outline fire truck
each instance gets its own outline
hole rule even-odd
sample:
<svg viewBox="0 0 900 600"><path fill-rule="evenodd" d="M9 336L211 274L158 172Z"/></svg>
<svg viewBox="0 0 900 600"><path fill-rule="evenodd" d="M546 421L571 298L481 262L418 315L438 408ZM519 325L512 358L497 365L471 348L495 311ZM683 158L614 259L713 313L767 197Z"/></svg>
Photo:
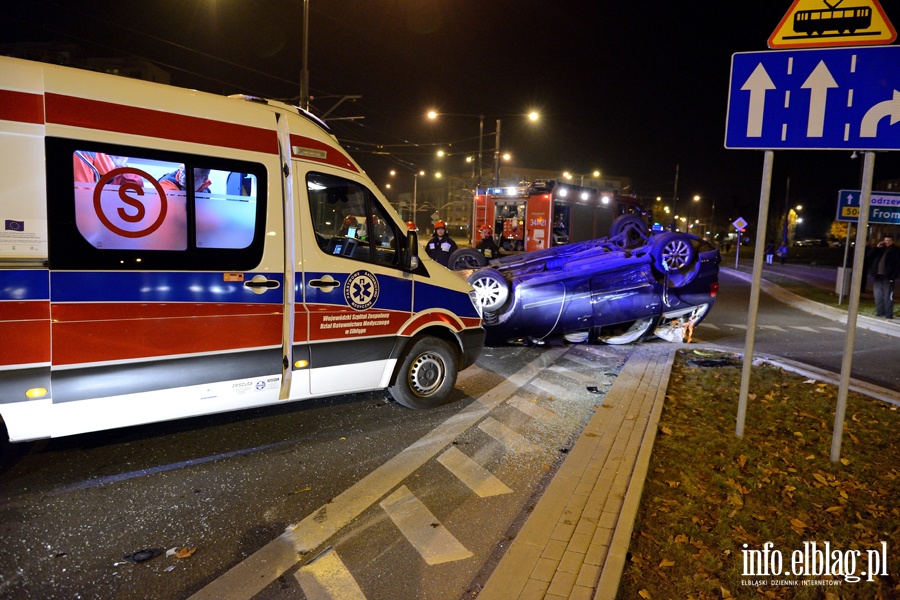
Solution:
<svg viewBox="0 0 900 600"><path fill-rule="evenodd" d="M474 197L472 245L477 245L485 235L486 226L490 227L498 245L507 252L535 251L571 242L590 240L608 235L611 223L617 216L630 213L645 216L638 199L630 196L621 195L615 190L605 191L549 180L538 180L515 187L489 188Z"/></svg>

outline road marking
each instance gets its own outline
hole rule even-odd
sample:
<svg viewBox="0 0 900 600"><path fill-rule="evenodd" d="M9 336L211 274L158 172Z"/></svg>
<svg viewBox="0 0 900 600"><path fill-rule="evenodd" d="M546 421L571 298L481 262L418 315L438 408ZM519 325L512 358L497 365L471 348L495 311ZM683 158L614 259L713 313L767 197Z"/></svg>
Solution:
<svg viewBox="0 0 900 600"><path fill-rule="evenodd" d="M607 350L593 346L589 345L578 345L578 350L592 354L599 357L606 358L616 358L617 354Z"/></svg>
<svg viewBox="0 0 900 600"><path fill-rule="evenodd" d="M480 497L488 497L510 493L512 490L477 462L455 447L451 447L438 457L438 461L463 483Z"/></svg>
<svg viewBox="0 0 900 600"><path fill-rule="evenodd" d="M554 412L544 408L533 402L516 395L509 399L507 403L518 410L543 423L549 423L558 415Z"/></svg>
<svg viewBox="0 0 900 600"><path fill-rule="evenodd" d="M456 438L474 425L568 351L568 348L552 348L543 353L523 368L480 396L473 402L450 417L422 438L364 477L358 482L297 523L287 527L284 533L267 544L193 595L190 599L231 600L248 600L256 595L303 559L305 555L319 547L334 534L399 485L406 478L445 448ZM458 385L483 375L488 371L475 365L459 374Z"/></svg>
<svg viewBox="0 0 900 600"><path fill-rule="evenodd" d="M548 369L569 379L582 383L592 383L596 382L596 377L594 376L575 371L559 365L553 365Z"/></svg>
<svg viewBox="0 0 900 600"><path fill-rule="evenodd" d="M603 361L598 361L598 360L580 356L578 354L570 353L565 356L565 360L571 361L593 369L596 369L607 365L607 363Z"/></svg>
<svg viewBox="0 0 900 600"><path fill-rule="evenodd" d="M540 378L536 378L529 383L534 386L540 389L554 397L563 397L570 392L563 387Z"/></svg>
<svg viewBox="0 0 900 600"><path fill-rule="evenodd" d="M845 333L847 329L838 327L822 326L824 327L819 327L822 329L841 333Z"/></svg>
<svg viewBox="0 0 900 600"><path fill-rule="evenodd" d="M779 326L771 325L760 325L760 329L764 329L773 330L781 332L787 333L787 330Z"/></svg>
<svg viewBox="0 0 900 600"><path fill-rule="evenodd" d="M719 330L721 329L716 325L715 324L704 321L703 320L698 327L708 328L712 329Z"/></svg>
<svg viewBox="0 0 900 600"><path fill-rule="evenodd" d="M365 596L354 578L334 549L330 549L297 571L295 576L307 600L366 600Z"/></svg>
<svg viewBox="0 0 900 600"><path fill-rule="evenodd" d="M745 324L724 324L727 326L733 328L743 329L747 330L747 325Z"/></svg>
<svg viewBox="0 0 900 600"><path fill-rule="evenodd" d="M478 424L478 428L486 433L507 448L518 453L530 453L537 452L539 448L525 437L492 417L488 417Z"/></svg>
<svg viewBox="0 0 900 600"><path fill-rule="evenodd" d="M474 554L464 547L434 516L422 502L416 498L406 486L401 486L397 491L379 504L381 506L404 535L429 565L441 564L471 558Z"/></svg>

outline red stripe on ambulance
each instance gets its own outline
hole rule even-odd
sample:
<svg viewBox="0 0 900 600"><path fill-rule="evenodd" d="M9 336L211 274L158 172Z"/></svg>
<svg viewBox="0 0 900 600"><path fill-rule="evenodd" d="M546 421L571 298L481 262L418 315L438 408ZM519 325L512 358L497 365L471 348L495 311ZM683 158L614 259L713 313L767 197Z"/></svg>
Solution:
<svg viewBox="0 0 900 600"><path fill-rule="evenodd" d="M49 301L9 301L0 303L0 340L4 340L0 347L0 366L23 364L45 363L50 361L50 340Z"/></svg>
<svg viewBox="0 0 900 600"><path fill-rule="evenodd" d="M275 131L254 127L136 107L51 93L46 93L47 122L79 127L182 141L273 154L278 154L277 137Z"/></svg>
<svg viewBox="0 0 900 600"><path fill-rule="evenodd" d="M6 90L0 90L0 120L14 121L27 123L40 124L44 124L44 108L43 97L39 94L30 93Z"/></svg>

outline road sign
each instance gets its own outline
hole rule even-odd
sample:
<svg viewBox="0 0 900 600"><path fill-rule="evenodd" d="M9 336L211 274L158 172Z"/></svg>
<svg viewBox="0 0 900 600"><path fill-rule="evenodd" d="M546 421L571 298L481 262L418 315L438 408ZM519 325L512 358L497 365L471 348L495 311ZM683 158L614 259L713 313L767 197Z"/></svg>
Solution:
<svg viewBox="0 0 900 600"><path fill-rule="evenodd" d="M871 203L869 211L869 224L881 224L900 225L900 193L878 192L872 191L871 196ZM861 190L839 190L837 221L857 222L859 215Z"/></svg>
<svg viewBox="0 0 900 600"><path fill-rule="evenodd" d="M892 43L898 35L887 17L878 0L852 0L852 5L844 5L839 1L834 8L821 0L794 0L792 5L768 40L768 47L773 48L799 48L876 45Z"/></svg>
<svg viewBox="0 0 900 600"><path fill-rule="evenodd" d="M747 221L742 217L737 218L732 224L735 228L736 230L741 231L748 225Z"/></svg>
<svg viewBox="0 0 900 600"><path fill-rule="evenodd" d="M733 54L725 142L726 148L763 149L815 149L894 150L900 147L900 101L900 45L879 47L755 52Z"/></svg>

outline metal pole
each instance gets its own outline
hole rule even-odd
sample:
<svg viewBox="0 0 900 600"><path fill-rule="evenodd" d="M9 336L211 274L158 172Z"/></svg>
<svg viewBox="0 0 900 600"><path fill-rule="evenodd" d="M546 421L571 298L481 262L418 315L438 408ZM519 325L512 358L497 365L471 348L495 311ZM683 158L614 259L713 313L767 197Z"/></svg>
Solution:
<svg viewBox="0 0 900 600"><path fill-rule="evenodd" d="M788 177L787 180L785 196L785 207L783 229L783 235L782 242L786 250L787 249L788 239L788 228L789 206L789 199L790 177Z"/></svg>
<svg viewBox="0 0 900 600"><path fill-rule="evenodd" d="M744 434L744 427L746 416L751 370L752 366L760 287L769 203L771 192L771 182L774 159L774 153L771 149L765 152L758 221L757 236L753 268L744 359L737 417L736 435L742 438Z"/></svg>
<svg viewBox="0 0 900 600"><path fill-rule="evenodd" d="M675 180L674 184L673 199L673 220L674 230L677 231L677 194L679 174L680 165L676 164Z"/></svg>
<svg viewBox="0 0 900 600"><path fill-rule="evenodd" d="M301 72L300 107L308 112L309 109L309 83L308 60L308 46L309 0L303 0L303 28Z"/></svg>
<svg viewBox="0 0 900 600"><path fill-rule="evenodd" d="M483 153L484 117L485 118L483 114L479 116L480 121L479 128L479 139L478 162L478 180L477 187L480 187L483 183L483 161L482 157Z"/></svg>
<svg viewBox="0 0 900 600"><path fill-rule="evenodd" d="M418 173L414 173L414 179L413 202L413 216L412 220L418 229L417 212L417 185Z"/></svg>
<svg viewBox="0 0 900 600"><path fill-rule="evenodd" d="M501 120L497 118L496 123L495 148L494 153L494 186L499 186L500 151Z"/></svg>
<svg viewBox="0 0 900 600"><path fill-rule="evenodd" d="M862 263L865 253L874 169L875 152L865 152L864 169L854 257L854 267L852 272L847 321L847 330L842 361L841 375L836 410L830 458L834 462L839 461L851 370L862 278Z"/></svg>
<svg viewBox="0 0 900 600"><path fill-rule="evenodd" d="M847 225L847 234L846 234L844 251L843 266L845 271L847 267L847 262L850 244L851 234L852 222L848 222ZM842 277L838 302L839 307L842 303L843 298L845 291L843 286L845 280L843 272ZM854 266L854 269L861 268L863 267Z"/></svg>

